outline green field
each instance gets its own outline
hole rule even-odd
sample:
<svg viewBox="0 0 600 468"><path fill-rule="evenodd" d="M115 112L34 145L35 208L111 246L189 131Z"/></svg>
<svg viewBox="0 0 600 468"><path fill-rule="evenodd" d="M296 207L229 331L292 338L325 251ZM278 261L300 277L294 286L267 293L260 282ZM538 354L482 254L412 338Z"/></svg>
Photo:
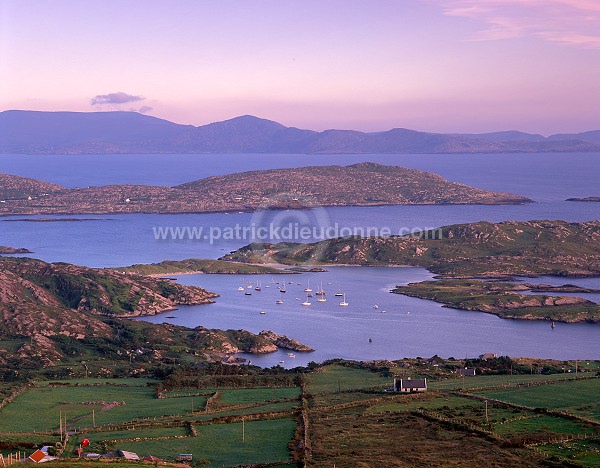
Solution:
<svg viewBox="0 0 600 468"><path fill-rule="evenodd" d="M0 454L6 456L11 453L15 453L17 451L23 451L30 455L36 448L45 445L53 445L60 439L56 436L32 434L14 434L0 433Z"/></svg>
<svg viewBox="0 0 600 468"><path fill-rule="evenodd" d="M158 382L156 380L147 378L90 378L86 379L62 379L59 381L39 381L35 384L39 386L57 385L55 384L66 385L64 384L75 385L89 386L106 385L129 386L146 387L150 383Z"/></svg>
<svg viewBox="0 0 600 468"><path fill-rule="evenodd" d="M567 381L575 380L575 374L553 374L549 375L533 374L517 374L513 375L480 375L462 378L456 378L436 381L432 380L428 381L429 388L439 390L462 389L464 384L464 389L490 387L508 385L516 387L520 384L525 384L535 382L554 381L569 380Z"/></svg>
<svg viewBox="0 0 600 468"><path fill-rule="evenodd" d="M600 421L600 378L591 380L582 380L548 385L482 392L484 396L531 407L542 407L552 409L566 410L575 414Z"/></svg>
<svg viewBox="0 0 600 468"><path fill-rule="evenodd" d="M225 390L219 390L220 396L221 394L220 403L224 405L233 405L255 403L283 399L294 398L298 398L300 394L300 387L284 388L265 388L247 389Z"/></svg>
<svg viewBox="0 0 600 468"><path fill-rule="evenodd" d="M495 431L501 434L524 434L549 433L573 435L584 434L589 434L594 432L592 428L587 427L583 427L581 423L564 418L542 415L542 416L516 420L508 422L504 424L500 424L495 427Z"/></svg>
<svg viewBox="0 0 600 468"><path fill-rule="evenodd" d="M118 444L119 449L134 451L142 456L152 455L169 460L174 460L179 453L192 453L195 461L208 460L211 466L216 467L255 463L266 463L290 460L289 450L287 446L293 436L296 425L295 421L291 419L278 419L276 420L252 421L245 423L245 440L242 444L242 423L220 424L197 427L198 436L181 439L174 439L154 441L129 442Z"/></svg>
<svg viewBox="0 0 600 468"><path fill-rule="evenodd" d="M152 387L134 387L98 386L100 387L36 387L19 396L10 404L0 411L0 431L46 431L59 429L59 413L66 414L69 429L74 428L93 427L92 412L94 408L97 425L128 422L140 418L159 417L167 415L185 415L191 412L193 403L195 409L204 408L206 399L201 397L188 398L156 399ZM107 407L100 404L84 405L80 402L99 401L126 403L121 406Z"/></svg>
<svg viewBox="0 0 600 468"><path fill-rule="evenodd" d="M308 389L311 393L343 391L387 385L391 387L394 379L382 377L378 374L365 369L360 369L336 365L330 365L322 368L317 372L308 376Z"/></svg>
<svg viewBox="0 0 600 468"><path fill-rule="evenodd" d="M578 462L585 466L596 467L600 467L600 439L587 439L583 440L576 440L564 443L547 444L539 448L550 456L560 456L570 460L573 460Z"/></svg>

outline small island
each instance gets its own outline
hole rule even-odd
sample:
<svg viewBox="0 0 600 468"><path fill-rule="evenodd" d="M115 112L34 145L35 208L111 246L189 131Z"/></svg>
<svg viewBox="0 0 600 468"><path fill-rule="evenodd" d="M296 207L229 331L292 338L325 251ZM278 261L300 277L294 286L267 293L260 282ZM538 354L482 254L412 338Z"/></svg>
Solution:
<svg viewBox="0 0 600 468"><path fill-rule="evenodd" d="M172 187L140 185L116 185L80 188L67 188L41 181L0 173L0 182L5 188L0 190L0 215L169 213L248 212L277 209L306 209L325 206L429 205L434 204L473 204L496 205L530 203L530 199L516 195L479 189L445 179L439 175L414 169L367 162L346 166L317 166L253 171L210 177Z"/></svg>
<svg viewBox="0 0 600 468"><path fill-rule="evenodd" d="M566 201L585 202L600 202L600 196L592 196L588 197L578 197L570 198L566 199Z"/></svg>
<svg viewBox="0 0 600 468"><path fill-rule="evenodd" d="M447 307L464 310L485 312L507 319L532 320L548 320L571 323L579 322L600 323L600 305L579 297L529 294L522 294L526 291L535 291L536 287L500 282L489 282L474 280L441 280L412 283L405 286L397 286L392 292L422 299L431 300L442 303ZM564 287L558 286L557 291Z"/></svg>

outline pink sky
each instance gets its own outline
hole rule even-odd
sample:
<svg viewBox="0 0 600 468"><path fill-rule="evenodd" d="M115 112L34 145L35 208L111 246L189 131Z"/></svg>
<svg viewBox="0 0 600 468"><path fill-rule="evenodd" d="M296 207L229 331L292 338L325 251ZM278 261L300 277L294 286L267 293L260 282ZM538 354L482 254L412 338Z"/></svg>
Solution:
<svg viewBox="0 0 600 468"><path fill-rule="evenodd" d="M369 2L353 0L176 1L55 0L51 2L0 0L0 110L16 109L90 111L133 109L178 122L199 125L248 113L290 125L310 129L343 128L378 130L399 127L445 132L477 132L516 129L545 134L600 129L600 2L591 0L383 0Z"/></svg>

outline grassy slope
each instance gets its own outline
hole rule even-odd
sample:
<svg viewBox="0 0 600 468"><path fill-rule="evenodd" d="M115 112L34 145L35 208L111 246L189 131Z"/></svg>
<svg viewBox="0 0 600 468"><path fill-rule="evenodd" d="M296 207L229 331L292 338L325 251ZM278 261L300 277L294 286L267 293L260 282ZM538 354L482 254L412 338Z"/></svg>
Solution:
<svg viewBox="0 0 600 468"><path fill-rule="evenodd" d="M541 407L565 410L600 421L600 378L591 380L584 380L534 387L529 387L507 390L496 390L482 393L492 398L532 407Z"/></svg>
<svg viewBox="0 0 600 468"><path fill-rule="evenodd" d="M210 462L209 466L219 467L255 463L264 463L290 460L287 445L292 438L297 423L291 419L278 419L280 420L250 421L245 423L245 440L242 444L242 423L220 424L198 427L198 436L189 438L154 441L128 442L119 444L119 448L136 452L145 455L153 455L170 459L174 459L178 453L192 453L195 461L206 460Z"/></svg>
<svg viewBox="0 0 600 468"><path fill-rule="evenodd" d="M310 375L308 382L308 388L311 393L328 392L337 392L339 389L343 391L347 390L374 387L392 384L390 378L384 378L377 374L364 369L357 369L349 367L335 365L331 365L322 368L317 372Z"/></svg>
<svg viewBox="0 0 600 468"><path fill-rule="evenodd" d="M58 429L59 411L66 415L69 427L92 427L92 409L95 410L96 421L98 425L131 421L137 418L158 417L165 415L184 415L190 412L192 407L192 398L155 399L153 389L149 387L108 387L78 387L34 388L16 398L13 403L0 410L0 431L45 431ZM98 400L125 402L125 406L116 406L103 411L103 405L82 405L81 402ZM197 408L204 403L204 398L194 397L194 404Z"/></svg>

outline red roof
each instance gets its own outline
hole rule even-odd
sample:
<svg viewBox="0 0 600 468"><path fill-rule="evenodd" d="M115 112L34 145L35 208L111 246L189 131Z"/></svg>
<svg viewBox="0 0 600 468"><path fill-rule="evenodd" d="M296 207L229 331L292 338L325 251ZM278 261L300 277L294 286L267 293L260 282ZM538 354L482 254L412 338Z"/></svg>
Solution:
<svg viewBox="0 0 600 468"><path fill-rule="evenodd" d="M29 456L29 459L33 460L34 462L38 463L46 457L46 454L40 450L39 449L37 450Z"/></svg>

